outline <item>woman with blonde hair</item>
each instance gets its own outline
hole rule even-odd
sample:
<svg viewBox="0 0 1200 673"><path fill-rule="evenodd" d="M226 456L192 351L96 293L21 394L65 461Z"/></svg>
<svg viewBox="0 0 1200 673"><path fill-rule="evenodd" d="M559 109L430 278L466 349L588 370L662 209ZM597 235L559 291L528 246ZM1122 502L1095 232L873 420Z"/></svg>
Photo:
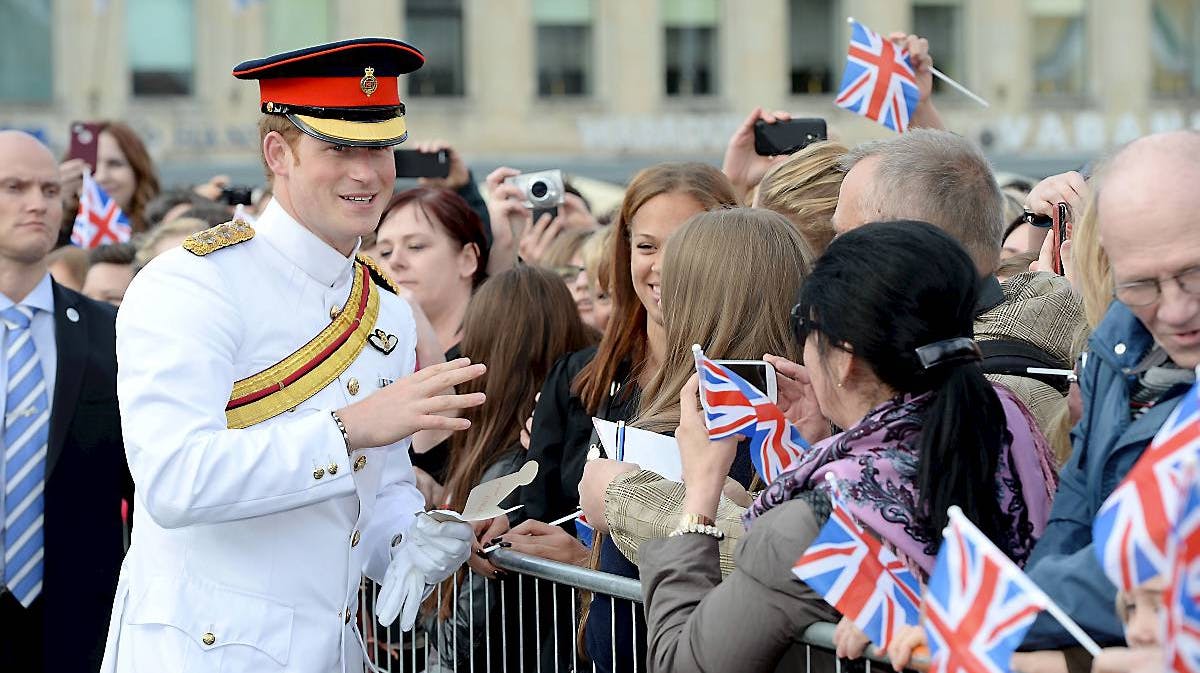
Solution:
<svg viewBox="0 0 1200 673"><path fill-rule="evenodd" d="M580 249L580 255L584 271L576 282L586 284L587 291L592 303L592 311L590 316L584 316L585 321L600 332L604 332L612 312L612 300L611 257L609 250L612 244L615 227L607 226L592 233Z"/></svg>
<svg viewBox="0 0 1200 673"><path fill-rule="evenodd" d="M630 426L670 435L679 423L679 391L696 370L692 344L700 343L711 357L726 359L760 359L765 352L786 354L789 359L799 359L801 349L792 335L788 315L812 263L811 252L799 232L782 215L761 209L740 208L697 214L672 236L664 251L662 308L666 337L662 363L644 389L638 411ZM585 635L587 648L594 660L618 652L614 670L628 670L634 664L628 657L637 657L640 665L642 653L633 651L633 643L646 644L644 631L619 617L628 614L628 607L602 598L592 602ZM589 520L602 520L605 507L635 516L647 504L640 500L615 498L605 492L607 476L630 466L610 460L590 460L580 487L581 501ZM628 559L628 548L598 534L593 553L600 570L637 578L637 566ZM754 476L748 453L742 450L728 473L743 494ZM645 471L635 477L643 482L663 479ZM722 249L721 262L714 264L712 251ZM679 501L655 504L668 507L681 505ZM618 636L615 643L607 642L614 630ZM597 661L598 667L606 670L609 662ZM633 638L622 636L637 631Z"/></svg>
<svg viewBox="0 0 1200 673"><path fill-rule="evenodd" d="M838 163L849 150L839 142L827 141L811 144L770 169L759 184L753 203L754 207L765 208L782 214L794 225L805 239L814 255L819 256L833 239L834 235L831 219L836 206L841 183L845 174Z"/></svg>

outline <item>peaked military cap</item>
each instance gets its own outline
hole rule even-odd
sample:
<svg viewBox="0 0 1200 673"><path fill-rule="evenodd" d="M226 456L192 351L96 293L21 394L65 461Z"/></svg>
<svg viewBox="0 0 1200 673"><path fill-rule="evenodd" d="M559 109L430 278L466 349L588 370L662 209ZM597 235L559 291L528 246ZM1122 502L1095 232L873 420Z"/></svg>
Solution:
<svg viewBox="0 0 1200 673"><path fill-rule="evenodd" d="M265 113L285 116L303 132L320 140L344 145L378 147L400 144L407 136L403 106L399 96L397 76L415 71L426 61L421 51L405 42L388 38L356 38L306 48L241 63L233 69L236 78L259 81L261 110Z"/></svg>

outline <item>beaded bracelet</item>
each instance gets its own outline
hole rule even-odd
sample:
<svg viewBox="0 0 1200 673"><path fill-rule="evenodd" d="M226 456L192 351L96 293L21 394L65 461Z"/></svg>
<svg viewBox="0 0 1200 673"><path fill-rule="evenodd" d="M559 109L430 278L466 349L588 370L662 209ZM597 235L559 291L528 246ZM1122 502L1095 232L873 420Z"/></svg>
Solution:
<svg viewBox="0 0 1200 673"><path fill-rule="evenodd" d="M691 525L682 526L670 532L667 537L675 537L690 533L707 535L713 537L719 541L725 539L725 534L718 528L712 525L690 524Z"/></svg>

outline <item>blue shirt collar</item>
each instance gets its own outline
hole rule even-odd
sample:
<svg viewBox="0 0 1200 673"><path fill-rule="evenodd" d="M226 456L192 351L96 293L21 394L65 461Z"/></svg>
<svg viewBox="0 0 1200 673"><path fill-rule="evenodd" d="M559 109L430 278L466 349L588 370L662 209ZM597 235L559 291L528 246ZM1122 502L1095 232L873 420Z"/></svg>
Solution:
<svg viewBox="0 0 1200 673"><path fill-rule="evenodd" d="M36 309L53 314L54 304L51 275L47 272L27 296L17 302L0 291L0 310L4 310L18 303Z"/></svg>

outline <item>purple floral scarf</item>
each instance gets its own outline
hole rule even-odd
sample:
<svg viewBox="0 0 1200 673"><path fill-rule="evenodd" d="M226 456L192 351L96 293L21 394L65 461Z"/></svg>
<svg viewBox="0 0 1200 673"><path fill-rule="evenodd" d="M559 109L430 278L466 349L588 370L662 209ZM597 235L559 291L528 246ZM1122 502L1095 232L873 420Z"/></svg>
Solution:
<svg viewBox="0 0 1200 673"><path fill-rule="evenodd" d="M932 400L931 394L899 396L872 409L857 425L816 445L797 466L778 476L745 513L744 524L748 529L760 514L809 490L828 491L824 475L832 473L840 485L852 514L863 526L877 534L887 546L904 558L924 581L933 568L940 540L931 538L917 522L918 443L925 412ZM1046 525L1057 480L1052 464L1052 454L1030 411L1004 386L995 386L1008 422L1005 449L999 459L997 481L1007 536L1002 545L1022 567Z"/></svg>

